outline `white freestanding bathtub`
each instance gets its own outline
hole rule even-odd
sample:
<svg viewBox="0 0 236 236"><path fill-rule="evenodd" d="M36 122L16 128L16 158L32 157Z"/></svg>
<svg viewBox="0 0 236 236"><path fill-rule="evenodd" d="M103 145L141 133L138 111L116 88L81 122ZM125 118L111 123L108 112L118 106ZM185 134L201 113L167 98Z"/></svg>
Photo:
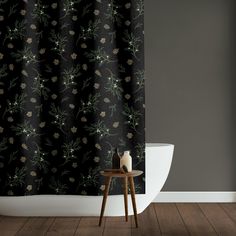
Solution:
<svg viewBox="0 0 236 236"><path fill-rule="evenodd" d="M0 215L19 216L99 216L102 200L102 196L52 195L35 195L33 196L5 197L0 197ZM170 144L156 143L146 143L146 157L145 161L146 169L146 194L136 194L137 213L141 213L151 203L160 191L166 181L170 168L174 149L174 145ZM120 216L124 215L124 204L123 195L112 195L108 197L104 216ZM133 214L131 201L129 195L129 215Z"/></svg>

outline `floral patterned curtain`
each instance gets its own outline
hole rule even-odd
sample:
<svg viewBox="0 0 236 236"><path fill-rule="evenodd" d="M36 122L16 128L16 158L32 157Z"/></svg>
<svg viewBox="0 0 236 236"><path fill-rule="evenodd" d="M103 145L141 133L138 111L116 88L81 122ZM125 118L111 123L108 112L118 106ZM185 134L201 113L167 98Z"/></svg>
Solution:
<svg viewBox="0 0 236 236"><path fill-rule="evenodd" d="M143 21L144 5L143 0L7 0L0 0L0 195L17 196L39 194L68 194L101 195L104 187L99 171L111 167L112 156L116 147L121 151L130 150L133 158L133 169L145 170L144 93L144 74ZM145 175L136 178L136 193L145 193ZM121 193L120 182L113 180L111 194Z"/></svg>

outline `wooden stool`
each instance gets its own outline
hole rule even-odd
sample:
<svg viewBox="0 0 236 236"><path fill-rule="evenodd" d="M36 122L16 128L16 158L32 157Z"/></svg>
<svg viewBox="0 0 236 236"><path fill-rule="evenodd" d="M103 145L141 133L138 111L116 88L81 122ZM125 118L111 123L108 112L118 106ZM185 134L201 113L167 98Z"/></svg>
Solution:
<svg viewBox="0 0 236 236"><path fill-rule="evenodd" d="M104 214L106 202L109 191L110 185L113 176L114 177L122 177L124 180L124 198L125 212L125 216L127 222L128 220L128 179L129 181L131 193L132 204L135 218L135 223L137 228L138 226L137 213L135 197L135 190L133 177L141 175L143 172L144 171L134 170L132 172L124 173L116 171L109 170L107 170L99 172L102 173L100 174L106 177L105 186L100 216L99 225L100 227L102 223L102 219Z"/></svg>

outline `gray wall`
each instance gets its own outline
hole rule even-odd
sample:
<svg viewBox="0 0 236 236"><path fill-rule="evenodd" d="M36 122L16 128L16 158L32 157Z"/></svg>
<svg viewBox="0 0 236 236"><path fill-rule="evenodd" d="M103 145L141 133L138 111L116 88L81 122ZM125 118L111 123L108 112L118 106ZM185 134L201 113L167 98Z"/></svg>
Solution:
<svg viewBox="0 0 236 236"><path fill-rule="evenodd" d="M234 94L236 94L236 74L234 70L236 63L234 56L236 52L235 47L236 41L233 33L236 29L233 16L236 12L233 1L225 0L145 0L145 44L146 50L145 54L146 60L146 123L147 131L146 136L147 142L166 142L176 144L175 153L170 174L163 190L168 191L236 191L236 186L236 98Z"/></svg>

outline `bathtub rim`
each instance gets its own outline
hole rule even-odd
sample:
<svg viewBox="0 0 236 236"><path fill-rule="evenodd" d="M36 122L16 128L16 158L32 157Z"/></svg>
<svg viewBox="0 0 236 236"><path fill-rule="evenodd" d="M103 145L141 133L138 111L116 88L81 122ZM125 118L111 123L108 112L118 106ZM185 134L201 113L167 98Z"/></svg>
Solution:
<svg viewBox="0 0 236 236"><path fill-rule="evenodd" d="M146 143L145 144L147 148L152 147L167 147L171 146L174 147L174 144L168 143L148 143L150 142Z"/></svg>

